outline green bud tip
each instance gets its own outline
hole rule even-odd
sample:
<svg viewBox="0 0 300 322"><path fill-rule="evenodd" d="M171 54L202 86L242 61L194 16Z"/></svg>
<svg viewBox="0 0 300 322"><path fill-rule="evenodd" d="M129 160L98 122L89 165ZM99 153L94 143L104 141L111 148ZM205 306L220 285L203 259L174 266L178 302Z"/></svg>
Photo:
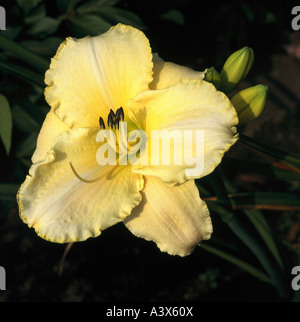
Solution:
<svg viewBox="0 0 300 322"><path fill-rule="evenodd" d="M240 81L244 79L249 72L253 64L254 58L254 52L252 48L246 46L239 50L233 53L226 61L222 69L220 74L221 80L220 90L224 92L225 94L229 93L238 85Z"/></svg>
<svg viewBox="0 0 300 322"><path fill-rule="evenodd" d="M207 69L206 68L205 73L204 80L213 84L216 88L217 89L219 89L221 81L221 79L220 75L217 70L213 67L211 67Z"/></svg>
<svg viewBox="0 0 300 322"><path fill-rule="evenodd" d="M268 93L268 86L261 84L245 89L239 92L232 97L231 102L235 108L237 112L239 119L239 124L241 125L249 122L253 120L258 118L262 113L265 107Z"/></svg>

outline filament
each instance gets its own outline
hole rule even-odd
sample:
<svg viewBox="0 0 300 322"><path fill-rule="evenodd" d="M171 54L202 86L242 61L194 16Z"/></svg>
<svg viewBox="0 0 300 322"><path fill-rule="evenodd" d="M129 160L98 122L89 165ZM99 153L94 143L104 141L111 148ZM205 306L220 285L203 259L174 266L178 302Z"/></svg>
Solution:
<svg viewBox="0 0 300 322"><path fill-rule="evenodd" d="M72 166L72 162L68 162L70 163L70 166L73 172L78 179L83 182L88 183L92 183L96 182L100 180L101 176L100 176L97 178L90 180L85 179L81 177L75 169L73 165Z"/></svg>

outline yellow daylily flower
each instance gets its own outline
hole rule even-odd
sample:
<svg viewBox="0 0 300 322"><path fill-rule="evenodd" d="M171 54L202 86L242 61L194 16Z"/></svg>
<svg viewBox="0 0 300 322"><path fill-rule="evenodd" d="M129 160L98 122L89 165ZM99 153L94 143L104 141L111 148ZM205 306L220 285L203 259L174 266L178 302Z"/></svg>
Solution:
<svg viewBox="0 0 300 322"><path fill-rule="evenodd" d="M77 39L68 38L59 48L45 76L46 88L45 97L51 108L40 131L29 174L20 189L17 196L21 218L43 238L52 242L63 243L85 240L99 235L101 231L123 220L128 229L135 235L155 242L161 250L174 255L186 256L203 240L210 238L212 231L212 224L206 204L200 198L194 179L211 173L220 162L223 155L237 140L236 125L238 121L236 111L225 94L217 91L213 85L203 80L204 73L164 61L156 54L152 54L148 39L142 32L132 27L119 24L100 36ZM203 130L205 135L203 172L194 176L186 174L187 164L178 165L110 164L100 166L96 159L97 151L104 143L97 140L99 131L108 126L117 135L119 124L115 113L122 114L121 120L127 122L129 130L142 130L148 134L153 130ZM191 143L189 147L193 149L195 145Z"/></svg>

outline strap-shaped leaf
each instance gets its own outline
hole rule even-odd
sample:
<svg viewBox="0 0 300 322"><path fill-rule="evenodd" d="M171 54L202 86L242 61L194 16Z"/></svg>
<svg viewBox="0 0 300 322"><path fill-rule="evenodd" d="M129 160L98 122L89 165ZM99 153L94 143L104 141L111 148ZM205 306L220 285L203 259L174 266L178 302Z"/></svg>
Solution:
<svg viewBox="0 0 300 322"><path fill-rule="evenodd" d="M239 134L239 142L243 144L246 147L250 149L254 152L258 154L264 159L269 162L274 166L283 169L289 170L300 174L300 155L283 150L258 141L243 134Z"/></svg>
<svg viewBox="0 0 300 322"><path fill-rule="evenodd" d="M250 264L228 253L224 251L207 244L208 243L202 242L200 245L201 248L235 265L264 282L271 284L273 284L272 280L264 273Z"/></svg>
<svg viewBox="0 0 300 322"><path fill-rule="evenodd" d="M227 168L235 170L238 169L244 172L256 174L266 177L280 180L295 181L300 181L300 173L296 173L282 168L275 167L268 163L254 162L246 160L242 160L234 158L228 157L224 157L222 161L222 165Z"/></svg>
<svg viewBox="0 0 300 322"><path fill-rule="evenodd" d="M20 184L8 183L0 183L0 200L16 200L16 195L18 190L20 186Z"/></svg>
<svg viewBox="0 0 300 322"><path fill-rule="evenodd" d="M0 60L0 69L5 72L12 75L17 77L28 83L40 86L41 87L45 87L44 81L42 76L39 74L26 68L10 63L6 61Z"/></svg>
<svg viewBox="0 0 300 322"><path fill-rule="evenodd" d="M260 211L254 210L245 210L244 212L255 227L264 241L270 251L282 270L284 270L284 266L274 238L273 233L268 223L265 218Z"/></svg>
<svg viewBox="0 0 300 322"><path fill-rule="evenodd" d="M7 154L9 154L10 149L11 145L12 125L12 117L10 107L6 97L1 94L0 95L0 137L4 145Z"/></svg>
<svg viewBox="0 0 300 322"><path fill-rule="evenodd" d="M227 192L221 173L218 168L210 175L212 179L211 183L215 190L218 202L207 202L207 204L210 209L215 211L219 214L223 221L227 223L229 227L254 254L260 262L276 287L281 297L284 298L288 296L288 292L282 270L264 243L261 242L257 236L253 236L246 225L234 212L231 206L231 201L228 196Z"/></svg>
<svg viewBox="0 0 300 322"><path fill-rule="evenodd" d="M292 193L270 192L252 192L250 193L239 193L231 194L228 196L234 210L239 209L246 210L244 209L268 210L287 211L300 210L300 197L296 194ZM207 197L202 199L208 202L211 201L217 201L219 197Z"/></svg>
<svg viewBox="0 0 300 322"><path fill-rule="evenodd" d="M12 54L17 58L27 63L38 70L44 73L48 68L49 67L50 61L48 61L41 57L29 51L18 44L17 43L2 36L0 36L0 48L11 53Z"/></svg>

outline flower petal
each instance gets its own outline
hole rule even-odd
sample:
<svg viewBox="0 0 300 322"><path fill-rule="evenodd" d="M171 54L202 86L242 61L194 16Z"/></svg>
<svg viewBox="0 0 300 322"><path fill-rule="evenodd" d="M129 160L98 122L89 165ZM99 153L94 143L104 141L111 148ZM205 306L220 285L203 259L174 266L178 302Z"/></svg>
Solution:
<svg viewBox="0 0 300 322"><path fill-rule="evenodd" d="M56 140L54 147L47 154L44 160L32 166L26 179L19 191L17 197L22 220L35 229L39 236L50 241L61 243L67 242L80 241L99 235L101 231L121 221L130 214L132 209L140 203L141 199L140 191L143 187L143 176L132 173L129 166L99 166L96 161L96 153L99 146L96 140L97 129L86 129L78 128L61 134ZM70 161L77 174L86 180L94 180L94 182L86 183L79 179L72 170Z"/></svg>
<svg viewBox="0 0 300 322"><path fill-rule="evenodd" d="M48 151L52 148L55 138L64 131L68 131L70 128L56 116L52 108L48 113L45 119L39 134L38 137L35 151L32 157L32 163L36 163L42 160L45 156Z"/></svg>
<svg viewBox="0 0 300 322"><path fill-rule="evenodd" d="M187 179L199 178L211 173L220 162L224 154L237 140L236 130L235 126L238 122L236 111L227 97L221 92L217 91L213 85L207 82L193 79L181 81L180 83L161 90L142 92L133 100L128 102L128 113L133 121L147 133L149 145L148 151L148 165L134 164L133 172L145 175L156 176L171 184L182 183ZM171 153L165 148L153 151L150 146L154 146L154 139L161 137L166 138L161 130L167 131L169 135L177 132L177 138L183 141L177 140L170 149ZM173 155L182 150L182 155L178 163L173 160ZM169 165L164 165L161 160L165 157L169 157ZM195 151L199 151L200 159L195 158ZM188 134L192 134L192 139L188 139ZM154 164L153 160L160 160ZM189 151L190 157L188 155L185 151ZM200 134L198 139L197 129ZM195 161L199 162L198 166Z"/></svg>
<svg viewBox="0 0 300 322"><path fill-rule="evenodd" d="M208 210L205 203L200 199L198 190L193 180L188 181L183 184L172 187L168 187L162 183L159 179L152 177L146 177L144 189L142 193L143 197L142 201L137 207L133 209L132 213L124 222L128 229L135 235L150 241L154 241L161 250L170 254L184 256L189 255L200 241L205 240L210 238L212 231L212 225Z"/></svg>
<svg viewBox="0 0 300 322"><path fill-rule="evenodd" d="M205 73L201 72L194 71L193 69L170 62L166 62L162 59L155 53L153 56L153 81L149 85L150 89L162 89L167 87L179 83L183 79L200 79L200 80L204 79Z"/></svg>
<svg viewBox="0 0 300 322"><path fill-rule="evenodd" d="M45 82L48 86L45 91L45 97L50 106L56 108L55 113L67 124L71 127L96 127L100 116L106 117L111 107L115 110L126 103L128 99L134 98L140 91L148 89L148 85L152 79L152 56L149 41L141 31L132 27L119 24L105 33L95 37L87 37L78 40L69 38L61 45L51 63L50 68L46 73Z"/></svg>

